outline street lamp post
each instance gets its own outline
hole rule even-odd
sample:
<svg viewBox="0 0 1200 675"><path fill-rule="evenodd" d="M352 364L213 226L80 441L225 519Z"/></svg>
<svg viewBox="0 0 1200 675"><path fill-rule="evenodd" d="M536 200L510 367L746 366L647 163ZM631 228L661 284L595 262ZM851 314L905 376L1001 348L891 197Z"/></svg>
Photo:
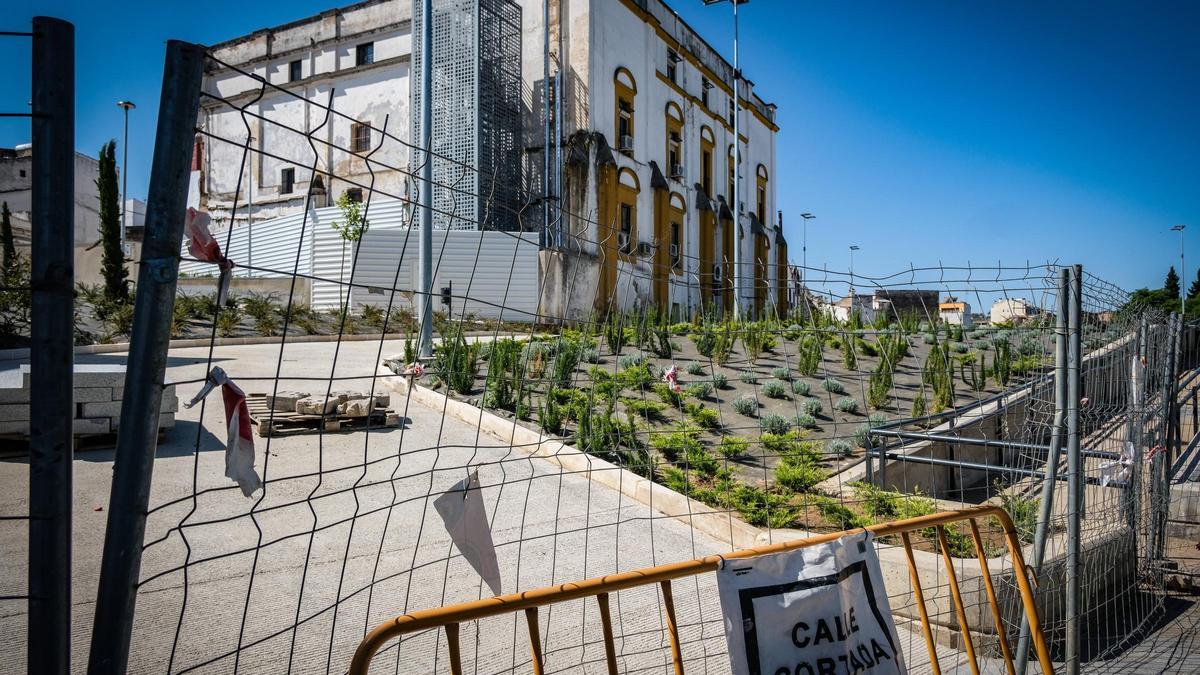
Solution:
<svg viewBox="0 0 1200 675"><path fill-rule="evenodd" d="M117 106L124 110L124 128L123 153L121 173L122 183L120 212L121 216L120 237L122 255L128 255L126 248L126 216L127 182L128 127L129 111L137 106L132 102L127 100L117 101Z"/></svg>
<svg viewBox="0 0 1200 675"><path fill-rule="evenodd" d="M1186 284L1188 279L1185 268L1184 243L1184 235L1185 225L1180 224L1172 227L1170 231L1175 231L1179 232L1180 238L1180 269L1179 276L1181 280L1181 288L1180 299L1181 309L1180 314L1181 318L1185 315L1186 301L1186 293L1184 290L1184 284Z"/></svg>
<svg viewBox="0 0 1200 675"><path fill-rule="evenodd" d="M850 295L853 299L854 293L854 252L860 250L860 247L856 245L849 245L850 257Z"/></svg>
<svg viewBox="0 0 1200 675"><path fill-rule="evenodd" d="M815 218L815 215L808 213L802 213L801 216L803 220L802 237L802 267L805 271L802 274L801 280L802 284L806 281L806 277L807 259L806 255L807 249L807 225L808 221Z"/></svg>
<svg viewBox="0 0 1200 675"><path fill-rule="evenodd" d="M733 135L734 161L733 171L734 177L733 211L734 229L733 246L734 289L733 312L736 317L740 317L742 301L742 284L740 226L740 212L741 208L740 191L740 105L738 84L740 79L738 25L738 6L750 0L702 0L706 6L728 1L732 5L733 17L733 76L732 97L734 105Z"/></svg>

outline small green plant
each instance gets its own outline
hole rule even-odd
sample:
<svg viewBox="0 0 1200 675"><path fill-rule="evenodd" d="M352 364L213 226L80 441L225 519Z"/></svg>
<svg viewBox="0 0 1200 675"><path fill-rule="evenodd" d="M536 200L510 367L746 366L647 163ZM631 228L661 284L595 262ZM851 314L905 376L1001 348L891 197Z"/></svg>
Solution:
<svg viewBox="0 0 1200 675"><path fill-rule="evenodd" d="M696 361L690 361L685 368L686 372L690 375L697 376L701 376L705 374L703 365Z"/></svg>
<svg viewBox="0 0 1200 675"><path fill-rule="evenodd" d="M559 402L554 388L550 386L538 409L538 418L542 430L549 434L558 435L562 433L566 412L563 406Z"/></svg>
<svg viewBox="0 0 1200 675"><path fill-rule="evenodd" d="M346 242L358 242L368 229L369 224L365 216L366 210L365 204L352 198L347 190L338 199L336 204L341 213L341 218L333 222L331 226Z"/></svg>
<svg viewBox="0 0 1200 675"><path fill-rule="evenodd" d="M840 412L847 414L857 414L860 409L860 405L856 399L849 397L844 397L837 400L834 404L834 408Z"/></svg>
<svg viewBox="0 0 1200 675"><path fill-rule="evenodd" d="M822 403L816 399L806 399L800 403L800 410L804 413L814 417L819 416L823 411Z"/></svg>
<svg viewBox="0 0 1200 675"><path fill-rule="evenodd" d="M856 514L842 503L832 498L823 495L815 496L815 506L823 518L835 527L842 529L850 529L862 527L869 524L866 519Z"/></svg>
<svg viewBox="0 0 1200 675"><path fill-rule="evenodd" d="M783 381L772 380L763 384L761 390L764 396L775 399L784 399L787 395L787 386Z"/></svg>
<svg viewBox="0 0 1200 675"><path fill-rule="evenodd" d="M363 303L360 307L360 313L361 321L366 325L372 328L379 329L383 328L385 316L384 310L377 306Z"/></svg>
<svg viewBox="0 0 1200 675"><path fill-rule="evenodd" d="M598 347L585 347L581 350L580 357L583 362L594 364L600 362L600 353Z"/></svg>
<svg viewBox="0 0 1200 675"><path fill-rule="evenodd" d="M1002 507L1009 515L1017 532L1018 538L1024 544L1033 543L1036 528L1040 515L1040 499L1013 494L1001 491L1000 495Z"/></svg>
<svg viewBox="0 0 1200 675"><path fill-rule="evenodd" d="M797 362L797 369L802 375L811 377L815 375L819 369L822 357L822 342L820 338L816 336L809 335L804 337L798 345Z"/></svg>
<svg viewBox="0 0 1200 675"><path fill-rule="evenodd" d="M719 452L725 457L730 458L736 458L744 455L748 453L749 442L741 437L733 436L723 436L718 447Z"/></svg>
<svg viewBox="0 0 1200 675"><path fill-rule="evenodd" d="M681 408L685 394L675 391L669 384L662 382L657 382L652 385L652 389L657 396L666 404L674 408Z"/></svg>
<svg viewBox="0 0 1200 675"><path fill-rule="evenodd" d="M435 349L435 370L444 378L451 389L459 394L468 395L473 391L479 362L478 345L471 343L467 343L460 328L455 328L444 336L442 341ZM521 411L517 410L519 417Z"/></svg>
<svg viewBox="0 0 1200 675"><path fill-rule="evenodd" d="M835 457L849 457L853 452L853 446L847 441L843 439L829 439L825 445L825 453L830 456Z"/></svg>
<svg viewBox="0 0 1200 675"><path fill-rule="evenodd" d="M919 418L924 417L928 414L927 409L927 404L924 389L922 388L913 398L910 416L914 418Z"/></svg>
<svg viewBox="0 0 1200 675"><path fill-rule="evenodd" d="M663 418L663 413L667 408L666 404L655 401L631 398L625 398L622 402L627 412L641 417L647 420L657 420Z"/></svg>
<svg viewBox="0 0 1200 675"><path fill-rule="evenodd" d="M240 326L242 315L237 302L232 300L222 309L217 318L217 326L218 334L222 337L230 337L234 335Z"/></svg>
<svg viewBox="0 0 1200 675"><path fill-rule="evenodd" d="M706 381L700 381L689 384L685 389L685 395L699 399L707 399L713 394L713 385Z"/></svg>
<svg viewBox="0 0 1200 675"><path fill-rule="evenodd" d="M685 423L679 423L672 431L653 433L650 438L649 443L652 448L658 450L660 454L669 461L674 462L692 452L703 449L699 436L700 430Z"/></svg>
<svg viewBox="0 0 1200 675"><path fill-rule="evenodd" d="M272 336L276 335L280 327L280 323L278 317L273 313L258 316L254 318L254 331L263 336Z"/></svg>
<svg viewBox="0 0 1200 675"><path fill-rule="evenodd" d="M718 411L706 407L701 404L686 404L685 409L686 413L690 419L700 427L705 429L712 430L719 429L721 425Z"/></svg>
<svg viewBox="0 0 1200 675"><path fill-rule="evenodd" d="M763 351L767 348L770 337L763 322L748 322L743 325L742 334L742 341L748 357L751 363L756 363Z"/></svg>
<svg viewBox="0 0 1200 675"><path fill-rule="evenodd" d="M756 414L758 409L758 404L754 397L749 395L742 395L733 400L731 405L736 413L746 416L752 416Z"/></svg>
<svg viewBox="0 0 1200 675"><path fill-rule="evenodd" d="M843 335L841 341L841 347L843 362L843 366L849 371L853 371L857 369L857 358L853 343L851 339L848 335Z"/></svg>
<svg viewBox="0 0 1200 675"><path fill-rule="evenodd" d="M713 385L718 389L725 389L729 388L729 383L728 376L723 373L714 373L712 377Z"/></svg>
<svg viewBox="0 0 1200 675"><path fill-rule="evenodd" d="M810 394L811 388L808 382L801 380L793 380L791 383L791 390L794 395L799 396L807 396Z"/></svg>
<svg viewBox="0 0 1200 675"><path fill-rule="evenodd" d="M868 483L859 482L853 484L854 496L861 505L865 513L878 521L882 521L896 518L898 514L898 505L901 494L887 491Z"/></svg>
<svg viewBox="0 0 1200 675"><path fill-rule="evenodd" d="M825 378L822 383L822 387L824 390L833 394L845 394L846 390L843 384L838 380L834 378Z"/></svg>
<svg viewBox="0 0 1200 675"><path fill-rule="evenodd" d="M802 429L814 429L817 425L816 420L814 416L807 413L801 412L794 416L792 421L795 426Z"/></svg>
<svg viewBox="0 0 1200 675"><path fill-rule="evenodd" d="M751 384L756 384L759 378L758 378L757 374L749 370L741 371L738 375L739 380L744 383Z"/></svg>
<svg viewBox="0 0 1200 675"><path fill-rule="evenodd" d="M771 370L771 375L777 379L787 381L791 379L791 373L789 369L785 367L776 367Z"/></svg>
<svg viewBox="0 0 1200 675"><path fill-rule="evenodd" d="M635 352L621 356L618 360L618 364L621 369L626 369L642 365L646 362L646 357L640 353Z"/></svg>
<svg viewBox="0 0 1200 675"><path fill-rule="evenodd" d="M764 432L772 434L781 435L786 433L790 430L791 425L786 418L774 413L769 413L762 416L760 420L760 427Z"/></svg>

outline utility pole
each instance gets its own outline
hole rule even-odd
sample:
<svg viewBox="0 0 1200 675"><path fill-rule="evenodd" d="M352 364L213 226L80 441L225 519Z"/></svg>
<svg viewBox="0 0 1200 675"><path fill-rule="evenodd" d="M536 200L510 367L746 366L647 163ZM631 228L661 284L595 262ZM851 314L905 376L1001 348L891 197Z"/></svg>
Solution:
<svg viewBox="0 0 1200 675"><path fill-rule="evenodd" d="M432 265L432 209L433 205L432 182L433 173L432 168L432 25L433 19L432 0L420 0L422 9L421 27L421 128L423 138L413 139L418 143L425 142L425 154L421 169L421 223L419 233L419 270L420 286L419 290L420 328L418 356L424 358L432 358L432 294L433 276Z"/></svg>
<svg viewBox="0 0 1200 675"><path fill-rule="evenodd" d="M740 167L741 163L740 142L740 113L739 82L741 78L739 62L739 39L738 6L750 0L704 0L704 5L711 5L726 1L731 2L733 13L733 76L732 97L734 108L733 123L734 131L733 148L734 174L733 215L734 228L733 245L734 289L733 312L735 317L740 317L742 313L742 246L740 238L740 214L741 208L740 189Z"/></svg>
<svg viewBox="0 0 1200 675"><path fill-rule="evenodd" d="M1185 271L1184 242L1184 235L1185 225L1180 224L1172 227L1170 231L1175 231L1179 232L1180 238L1180 270L1179 274L1180 280L1180 315L1182 318L1185 314L1186 302L1186 292L1184 289L1188 278Z"/></svg>
<svg viewBox="0 0 1200 675"><path fill-rule="evenodd" d="M550 0L543 0L543 99L544 131L542 205L542 225L539 235L540 249L546 249L549 242L550 208L549 204L551 163L550 148L551 139L550 74L549 56L550 52L549 12Z"/></svg>
<svg viewBox="0 0 1200 675"><path fill-rule="evenodd" d="M123 154L121 172L122 183L121 196L121 215L120 238L122 255L128 255L126 240L127 216L127 165L128 143L128 127L129 111L137 106L132 102L127 100L118 101L117 106L124 110L124 127Z"/></svg>

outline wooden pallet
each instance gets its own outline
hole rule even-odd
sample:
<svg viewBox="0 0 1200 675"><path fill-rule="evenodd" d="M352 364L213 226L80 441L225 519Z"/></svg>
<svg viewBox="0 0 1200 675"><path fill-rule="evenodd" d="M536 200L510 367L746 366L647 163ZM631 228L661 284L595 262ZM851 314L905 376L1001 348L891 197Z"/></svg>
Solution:
<svg viewBox="0 0 1200 675"><path fill-rule="evenodd" d="M398 426L400 418L395 411L387 408L377 407L367 416L352 416L337 414L317 415L271 410L267 403L267 394L247 394L247 405L252 424L256 426L259 437L318 431L334 432L347 430Z"/></svg>

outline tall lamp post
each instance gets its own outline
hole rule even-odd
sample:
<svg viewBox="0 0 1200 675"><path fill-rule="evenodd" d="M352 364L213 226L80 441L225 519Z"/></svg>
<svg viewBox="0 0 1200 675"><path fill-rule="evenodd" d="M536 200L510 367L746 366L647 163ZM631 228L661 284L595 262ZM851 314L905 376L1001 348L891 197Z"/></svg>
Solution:
<svg viewBox="0 0 1200 675"><path fill-rule="evenodd" d="M734 152L734 192L733 196L734 242L733 258L734 278L734 289L733 312L736 318L741 316L742 294L742 284L740 228L740 166L741 162L740 147L740 105L738 84L740 79L738 27L738 5L744 4L750 0L702 0L706 6L728 1L732 5L733 19L733 75L732 96L734 107L734 140L733 144Z"/></svg>
<svg viewBox="0 0 1200 675"><path fill-rule="evenodd" d="M1185 315L1186 301L1186 291L1184 291L1184 284L1186 284L1188 279L1185 268L1184 245L1184 235L1185 225L1180 224L1172 227L1170 231L1175 231L1179 232L1180 238L1180 269L1179 276L1181 280L1180 297L1181 309L1180 314L1181 318Z"/></svg>
<svg viewBox="0 0 1200 675"><path fill-rule="evenodd" d="M123 154L121 172L122 183L120 212L121 216L120 239L122 254L127 256L129 252L126 248L127 206L126 208L127 190L128 119L130 110L137 107L133 102L126 100L120 100L116 105L124 110L124 127Z"/></svg>
<svg viewBox="0 0 1200 675"><path fill-rule="evenodd" d="M807 256L806 257L807 247L807 227L808 221L815 218L815 215L808 213L802 213L801 216L803 220L802 237L802 267L805 270L802 274L801 280L803 285L806 280Z"/></svg>
<svg viewBox="0 0 1200 675"><path fill-rule="evenodd" d="M856 245L849 245L850 259L850 295L853 299L854 293L854 252L860 250L860 247Z"/></svg>

